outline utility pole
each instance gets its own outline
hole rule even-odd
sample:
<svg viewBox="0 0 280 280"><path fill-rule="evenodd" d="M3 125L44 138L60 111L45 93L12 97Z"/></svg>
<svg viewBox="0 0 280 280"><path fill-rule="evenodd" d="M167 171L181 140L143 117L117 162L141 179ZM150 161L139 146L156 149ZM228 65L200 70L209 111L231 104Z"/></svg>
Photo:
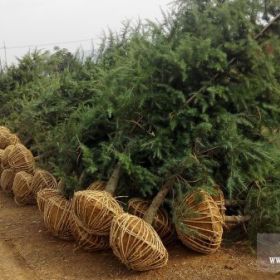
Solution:
<svg viewBox="0 0 280 280"><path fill-rule="evenodd" d="M5 41L3 41L4 56L5 58L5 67L7 68L8 67L7 62L7 53Z"/></svg>

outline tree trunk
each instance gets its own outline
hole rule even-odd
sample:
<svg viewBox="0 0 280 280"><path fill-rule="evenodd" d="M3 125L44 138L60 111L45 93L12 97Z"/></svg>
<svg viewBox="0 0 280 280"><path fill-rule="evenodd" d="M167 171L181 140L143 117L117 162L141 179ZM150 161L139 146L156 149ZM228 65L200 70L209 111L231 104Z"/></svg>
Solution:
<svg viewBox="0 0 280 280"><path fill-rule="evenodd" d="M249 221L251 217L247 215L246 216L242 216L241 215L237 216L225 216L225 222L228 223L234 223L238 224L243 223Z"/></svg>
<svg viewBox="0 0 280 280"><path fill-rule="evenodd" d="M115 167L111 176L106 186L105 190L113 195L114 194L119 182L120 177L122 172L120 163L117 163L116 167Z"/></svg>

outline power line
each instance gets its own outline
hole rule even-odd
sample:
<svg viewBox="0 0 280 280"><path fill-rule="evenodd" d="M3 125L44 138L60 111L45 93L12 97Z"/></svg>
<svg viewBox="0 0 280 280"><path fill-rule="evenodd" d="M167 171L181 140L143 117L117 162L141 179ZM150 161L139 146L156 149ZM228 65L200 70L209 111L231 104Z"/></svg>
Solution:
<svg viewBox="0 0 280 280"><path fill-rule="evenodd" d="M33 44L29 45L25 45L11 46L0 47L0 51L2 49L6 50L15 49L33 48L39 47L50 46L56 45L69 44L84 42L92 42L93 38L88 38L90 39L85 39L69 41L52 42L50 43L43 43L35 45Z"/></svg>

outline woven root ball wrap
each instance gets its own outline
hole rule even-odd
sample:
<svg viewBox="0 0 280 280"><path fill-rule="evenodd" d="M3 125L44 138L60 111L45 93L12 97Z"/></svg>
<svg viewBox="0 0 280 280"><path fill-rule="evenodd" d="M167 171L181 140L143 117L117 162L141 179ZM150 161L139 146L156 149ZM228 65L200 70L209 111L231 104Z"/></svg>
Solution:
<svg viewBox="0 0 280 280"><path fill-rule="evenodd" d="M54 197L64 197L60 194L59 190L50 188L46 188L41 190L37 193L36 199L38 208L40 213L43 214L46 202L49 198Z"/></svg>
<svg viewBox="0 0 280 280"><path fill-rule="evenodd" d="M11 152L14 148L16 146L12 145L7 146L4 150L3 155L2 153L1 165L2 169L8 169L12 166L10 166L8 161L9 157L9 156Z"/></svg>
<svg viewBox="0 0 280 280"><path fill-rule="evenodd" d="M0 177L2 173L4 169L3 167L2 169L2 159L4 154L4 150L2 149L0 149Z"/></svg>
<svg viewBox="0 0 280 280"><path fill-rule="evenodd" d="M106 182L102 181L98 181L100 180L96 181L91 184L90 185L87 189L90 190L104 191L106 186Z"/></svg>
<svg viewBox="0 0 280 280"><path fill-rule="evenodd" d="M77 249L82 248L85 250L90 251L97 251L104 250L110 248L109 241L109 237L107 236L96 235L90 234L82 227L81 227L79 223L77 223L77 219L74 219L72 215L71 217L71 221L70 228L73 236L77 244Z"/></svg>
<svg viewBox="0 0 280 280"><path fill-rule="evenodd" d="M4 149L8 146L10 145L14 145L20 142L19 137L18 139L17 135L13 134L8 130L2 129L0 129L0 149Z"/></svg>
<svg viewBox="0 0 280 280"><path fill-rule="evenodd" d="M10 152L8 156L8 162L9 166L17 171L17 172L21 171L25 171L29 173L33 173L34 171L35 161L33 156L30 150L27 149L24 145L20 144L16 144Z"/></svg>
<svg viewBox="0 0 280 280"><path fill-rule="evenodd" d="M13 169L5 169L2 173L1 175L0 184L3 191L7 193L12 193L12 188L14 180L16 173Z"/></svg>
<svg viewBox="0 0 280 280"><path fill-rule="evenodd" d="M84 191L75 192L73 200L73 218L79 226L83 228L87 233L95 235L109 235L112 220L114 216L119 215L123 213L123 209L113 197L112 195L105 191L84 190Z"/></svg>
<svg viewBox="0 0 280 280"><path fill-rule="evenodd" d="M210 195L204 191L197 191L186 196L179 204L176 208L175 211L176 230L179 238L184 245L195 251L206 254L213 253L218 250L222 242L223 226L223 220L218 207Z"/></svg>
<svg viewBox="0 0 280 280"><path fill-rule="evenodd" d="M51 189L49 188L56 189L57 189L57 181L53 175L47 171L38 169L38 170L35 171L34 176L32 182L32 188L33 192L35 195L41 190L46 188Z"/></svg>
<svg viewBox="0 0 280 280"><path fill-rule="evenodd" d="M33 177L34 176L24 171L22 171L17 173L14 179L12 190L14 194L14 198L15 202L19 205L31 205L35 204L35 200L31 187L31 182Z"/></svg>
<svg viewBox="0 0 280 280"><path fill-rule="evenodd" d="M167 212L164 208L160 208L157 213L155 217L152 225L164 243L167 244L173 241L174 239L175 234L175 230L172 224L172 222ZM129 200L128 205L128 211L129 213L138 217L143 218L151 203L140 198L133 198Z"/></svg>
<svg viewBox="0 0 280 280"><path fill-rule="evenodd" d="M223 222L225 219L225 213L226 209L225 204L225 200L224 195L220 187L218 186L216 186L214 190L214 194L211 195L211 196L216 203L220 211L221 215L223 219Z"/></svg>
<svg viewBox="0 0 280 280"><path fill-rule="evenodd" d="M160 268L166 265L168 261L168 253L157 233L151 225L147 223L142 219L133 215L125 213L114 218L112 222L110 236L110 245L114 253L119 259L123 263L129 268L138 271L146 271Z"/></svg>
<svg viewBox="0 0 280 280"><path fill-rule="evenodd" d="M71 203L63 197L59 196L61 197L53 196L55 197L50 197L46 202L44 208L44 223L49 232L56 237L57 237L64 240L73 240L73 238L70 229L70 221Z"/></svg>

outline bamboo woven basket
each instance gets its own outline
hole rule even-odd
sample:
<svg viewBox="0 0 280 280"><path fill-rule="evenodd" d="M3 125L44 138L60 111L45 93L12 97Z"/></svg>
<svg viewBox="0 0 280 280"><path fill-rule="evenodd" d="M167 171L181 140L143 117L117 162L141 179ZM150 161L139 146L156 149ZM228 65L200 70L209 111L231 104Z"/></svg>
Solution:
<svg viewBox="0 0 280 280"><path fill-rule="evenodd" d="M2 172L0 182L2 190L7 193L12 193L12 188L14 180L16 173L13 169L6 169Z"/></svg>
<svg viewBox="0 0 280 280"><path fill-rule="evenodd" d="M175 209L176 230L179 238L184 245L195 251L206 254L214 253L218 250L222 242L223 226L223 219L220 213L220 211L217 205L210 195L204 191L197 191L186 196Z"/></svg>
<svg viewBox="0 0 280 280"><path fill-rule="evenodd" d="M99 181L96 181L91 184L90 185L87 189L90 190L104 191L106 186L106 182L98 180Z"/></svg>
<svg viewBox="0 0 280 280"><path fill-rule="evenodd" d="M31 187L31 182L33 177L34 176L24 171L19 171L15 176L12 188L12 190L14 194L14 198L15 202L19 205L32 205L36 203Z"/></svg>
<svg viewBox="0 0 280 280"><path fill-rule="evenodd" d="M33 156L30 150L27 149L24 145L20 144L16 144L10 152L8 156L8 162L9 166L17 171L17 172L21 171L25 171L29 173L33 173L34 171L35 161Z"/></svg>
<svg viewBox="0 0 280 280"><path fill-rule="evenodd" d="M73 218L87 233L95 235L109 235L110 228L112 219L116 215L123 213L123 209L113 197L112 195L105 191L84 190L84 191L75 192L73 200Z"/></svg>
<svg viewBox="0 0 280 280"><path fill-rule="evenodd" d="M54 197L63 197L59 191L58 189L48 188L46 188L39 191L38 191L36 199L39 212L43 214L46 202L49 198Z"/></svg>
<svg viewBox="0 0 280 280"><path fill-rule="evenodd" d="M56 237L57 237L64 240L73 240L73 239L70 228L70 220L71 204L68 200L63 197L59 196L55 196L48 199L47 198L44 208L44 223L49 232Z"/></svg>
<svg viewBox="0 0 280 280"><path fill-rule="evenodd" d="M1 129L0 132L0 149L5 149L6 147L10 145L14 145L20 142L19 137L18 139L17 135L11 133L11 132L4 129Z"/></svg>
<svg viewBox="0 0 280 280"><path fill-rule="evenodd" d="M139 271L146 271L160 268L166 265L168 261L168 253L157 233L151 225L147 223L142 219L133 215L126 213L114 217L112 222L110 236L110 245L114 253L128 268Z"/></svg>
<svg viewBox="0 0 280 280"><path fill-rule="evenodd" d="M172 222L167 212L164 208L161 207L158 211L156 217L155 217L152 225L164 243L167 244L173 241L174 239L175 234L175 230L172 224ZM133 198L129 200L128 205L128 211L129 213L138 217L143 218L151 203L140 198Z"/></svg>
<svg viewBox="0 0 280 280"><path fill-rule="evenodd" d="M37 169L34 174L34 176L32 182L32 188L33 192L35 195L41 190L46 188L51 189L49 188L56 189L58 188L57 182L55 178L52 174L45 170L43 170Z"/></svg>
<svg viewBox="0 0 280 280"><path fill-rule="evenodd" d="M104 250L110 248L109 241L109 237L107 236L94 235L87 232L77 221L77 219L74 219L72 215L71 216L71 221L70 228L73 236L77 244L77 249L82 248L85 250L90 251L97 251Z"/></svg>
<svg viewBox="0 0 280 280"><path fill-rule="evenodd" d="M1 165L2 169L6 169L10 168L10 166L8 160L10 154L14 147L14 145L10 145L6 147L3 152L1 161Z"/></svg>

